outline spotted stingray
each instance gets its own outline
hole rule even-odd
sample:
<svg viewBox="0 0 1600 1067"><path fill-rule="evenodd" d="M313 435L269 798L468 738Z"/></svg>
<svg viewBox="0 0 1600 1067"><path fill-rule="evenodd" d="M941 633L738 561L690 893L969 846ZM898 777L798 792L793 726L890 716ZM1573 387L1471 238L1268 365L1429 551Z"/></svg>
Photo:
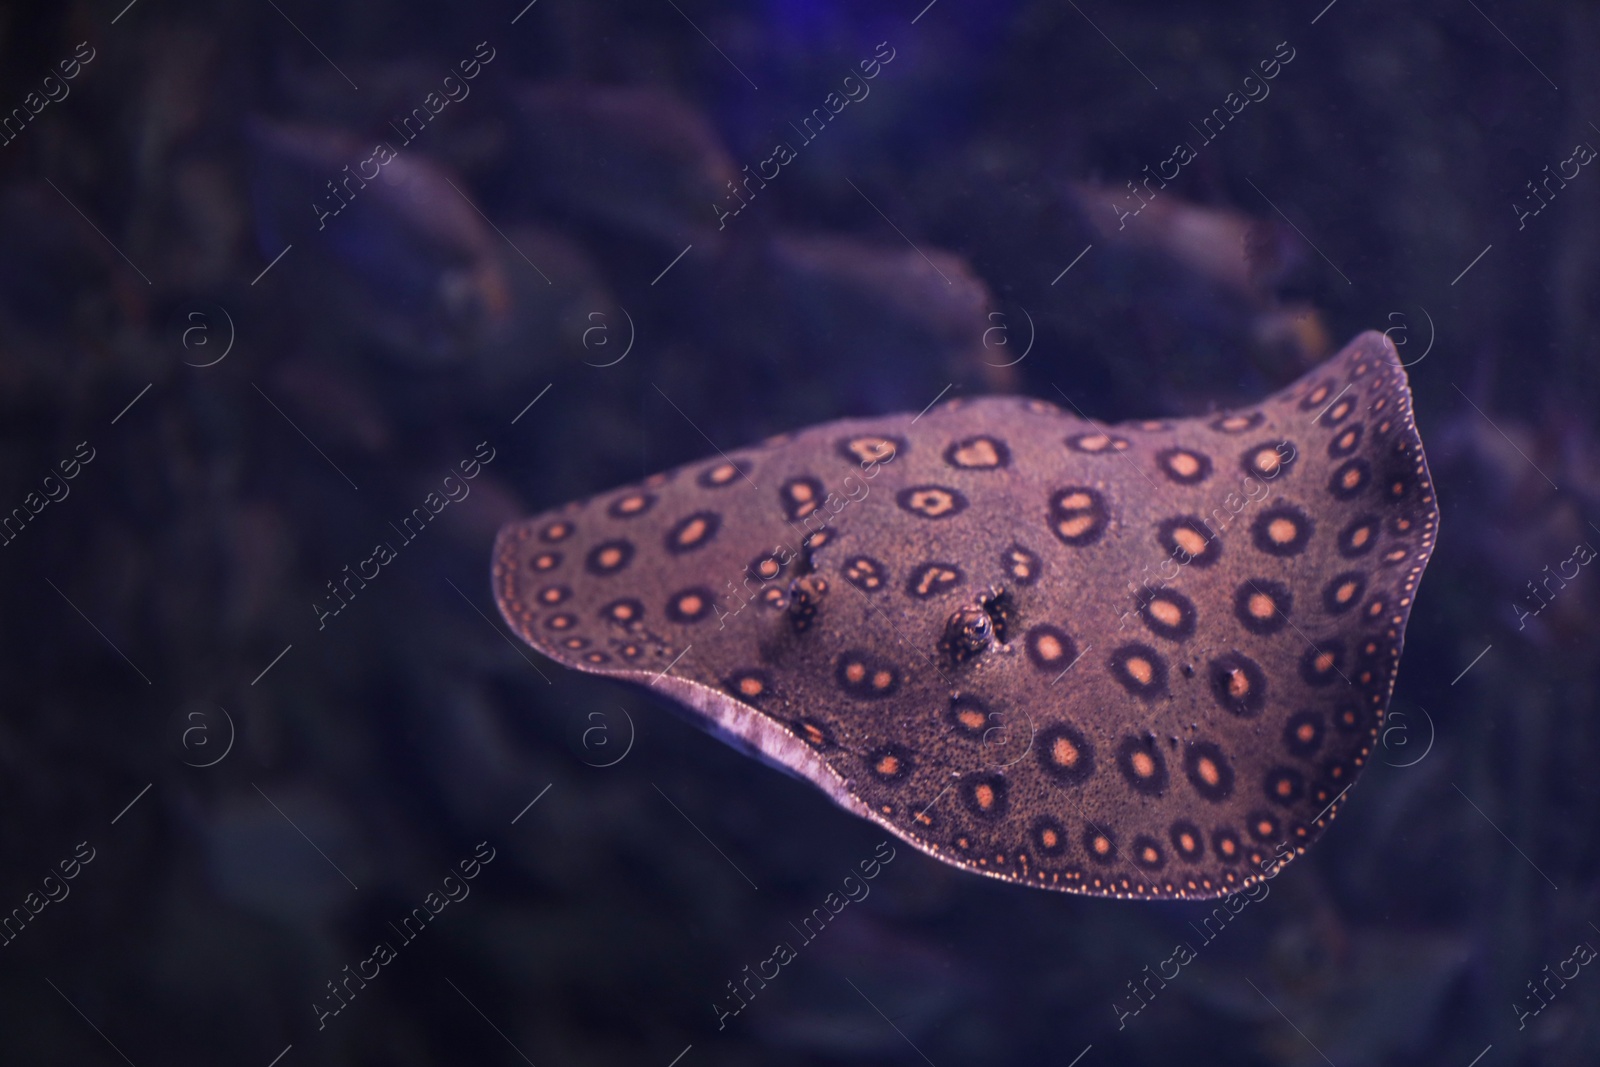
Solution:
<svg viewBox="0 0 1600 1067"><path fill-rule="evenodd" d="M776 438L505 526L496 542L493 581L502 615L535 649L572 668L644 684L677 700L716 732L814 783L839 804L947 863L1009 881L1092 895L1151 899L1217 897L1269 876L1322 834L1373 749L1392 690L1412 600L1436 538L1437 511L1404 370L1386 337L1371 331L1292 385L1254 407L1205 417L1102 426L1035 399L956 399L922 413L835 421Z"/></svg>

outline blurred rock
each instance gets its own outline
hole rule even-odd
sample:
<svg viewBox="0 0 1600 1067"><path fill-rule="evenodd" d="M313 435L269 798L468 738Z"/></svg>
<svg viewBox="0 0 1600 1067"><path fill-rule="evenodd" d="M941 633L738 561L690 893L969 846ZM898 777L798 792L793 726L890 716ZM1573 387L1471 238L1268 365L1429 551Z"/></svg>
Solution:
<svg viewBox="0 0 1600 1067"><path fill-rule="evenodd" d="M298 245L303 255L283 265L274 283L311 302L307 311L343 325L352 341L378 345L383 353L420 367L459 364L511 310L510 284L497 249L500 239L464 192L461 179L405 144L399 135L368 141L331 129L258 120L251 125L251 140L260 160L254 185L262 252L269 261L286 245Z"/></svg>
<svg viewBox="0 0 1600 1067"><path fill-rule="evenodd" d="M800 410L823 410L831 403L834 415L921 409L953 383L952 393L1012 389L1017 374L1004 364L1019 360L1028 342L1028 328L1021 320L1007 325L1012 337L1003 345L991 331L994 301L985 283L962 257L936 248L895 247L842 236L786 234L773 238L752 262L738 254L721 264L723 313L715 317L721 347L772 369L791 368L784 385L805 400Z"/></svg>
<svg viewBox="0 0 1600 1067"><path fill-rule="evenodd" d="M717 219L711 205L722 200L739 171L708 121L664 89L562 84L532 87L519 95L518 149L531 202L550 214L576 216L590 222L669 244L711 239Z"/></svg>

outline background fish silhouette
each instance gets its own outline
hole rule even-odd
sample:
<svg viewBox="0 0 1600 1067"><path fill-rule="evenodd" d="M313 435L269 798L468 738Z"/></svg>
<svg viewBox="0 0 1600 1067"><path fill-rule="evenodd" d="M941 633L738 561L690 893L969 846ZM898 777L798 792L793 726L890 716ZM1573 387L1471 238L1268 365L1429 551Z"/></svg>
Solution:
<svg viewBox="0 0 1600 1067"><path fill-rule="evenodd" d="M1198 899L1234 891L1270 874L1321 834L1368 757L1388 706L1415 589L1435 543L1437 511L1404 371L1388 338L1369 331L1328 362L1255 407L1201 418L1101 426L1046 402L1016 398L954 400L924 413L831 422L686 467L503 528L495 550L494 586L503 617L535 648L570 667L643 683L674 697L722 735L809 779L847 810L877 822L924 851L966 869L1031 885L1106 896Z"/></svg>

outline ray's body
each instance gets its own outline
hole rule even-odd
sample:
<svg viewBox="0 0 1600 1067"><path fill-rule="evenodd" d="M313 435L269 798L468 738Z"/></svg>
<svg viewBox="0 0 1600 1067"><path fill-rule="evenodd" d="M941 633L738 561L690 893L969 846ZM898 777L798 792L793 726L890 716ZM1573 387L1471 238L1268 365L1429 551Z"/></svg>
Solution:
<svg viewBox="0 0 1600 1067"><path fill-rule="evenodd" d="M720 730L815 783L840 804L942 860L983 874L1047 888L1126 898L1209 898L1263 879L1323 832L1370 753L1390 698L1412 599L1436 537L1437 511L1403 369L1385 336L1367 332L1331 360L1256 407L1204 418L1099 426L1036 399L955 400L924 413L825 423L506 526L497 542L493 582L502 614L533 648L570 667L655 686Z"/></svg>

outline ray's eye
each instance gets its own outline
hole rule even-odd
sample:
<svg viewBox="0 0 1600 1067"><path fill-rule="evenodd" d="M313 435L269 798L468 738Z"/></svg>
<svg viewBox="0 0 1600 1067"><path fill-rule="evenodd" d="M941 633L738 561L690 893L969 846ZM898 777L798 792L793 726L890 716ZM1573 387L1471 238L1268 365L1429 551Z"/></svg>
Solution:
<svg viewBox="0 0 1600 1067"><path fill-rule="evenodd" d="M955 663L965 662L987 649L994 637L994 626L988 613L979 607L966 607L956 611L947 619L941 645Z"/></svg>

